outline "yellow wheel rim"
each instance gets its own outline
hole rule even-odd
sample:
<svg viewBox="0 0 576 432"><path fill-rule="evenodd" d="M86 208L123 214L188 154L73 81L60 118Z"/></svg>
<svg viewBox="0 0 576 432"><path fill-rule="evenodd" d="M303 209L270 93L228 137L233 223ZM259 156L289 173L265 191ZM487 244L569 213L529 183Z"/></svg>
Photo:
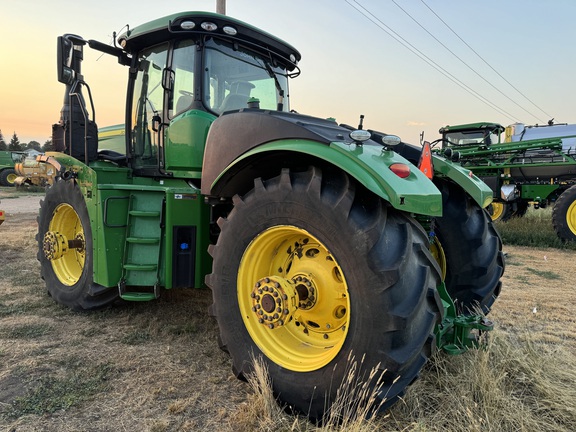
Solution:
<svg viewBox="0 0 576 432"><path fill-rule="evenodd" d="M576 235L576 201L574 201L568 208L566 214L566 220L568 228L569 228L574 235Z"/></svg>
<svg viewBox="0 0 576 432"><path fill-rule="evenodd" d="M9 173L7 177L7 183L11 185L14 184L15 180L17 179L17 175L13 173Z"/></svg>
<svg viewBox="0 0 576 432"><path fill-rule="evenodd" d="M441 244L437 237L434 237L434 239L430 245L430 250L434 258L439 265L441 272L442 278L444 281L446 277L447 267L447 262L446 258L445 253Z"/></svg>
<svg viewBox="0 0 576 432"><path fill-rule="evenodd" d="M492 210L491 213L491 217L492 221L496 221L500 219L502 216L505 210L505 204L498 202L492 202L491 206Z"/></svg>
<svg viewBox="0 0 576 432"><path fill-rule="evenodd" d="M237 293L240 311L245 325L253 341L268 358L280 366L293 371L304 372L316 370L326 365L335 358L343 346L350 324L350 302L347 285L342 271L336 259L321 242L305 230L292 226L283 225L267 229L256 237L247 248L241 260L238 275Z"/></svg>
<svg viewBox="0 0 576 432"><path fill-rule="evenodd" d="M44 252L46 256L51 262L55 274L62 284L69 286L76 284L80 278L84 269L85 259L85 245L84 230L79 217L73 207L68 204L60 204L54 211L49 226L49 230L44 237Z"/></svg>

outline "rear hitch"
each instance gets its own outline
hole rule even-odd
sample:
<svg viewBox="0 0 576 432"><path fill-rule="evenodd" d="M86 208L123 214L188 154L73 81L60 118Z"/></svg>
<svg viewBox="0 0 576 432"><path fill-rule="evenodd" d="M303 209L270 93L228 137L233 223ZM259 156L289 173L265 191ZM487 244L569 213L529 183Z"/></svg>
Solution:
<svg viewBox="0 0 576 432"><path fill-rule="evenodd" d="M465 314L457 314L455 306L445 287L444 281L437 287L444 307L444 317L441 323L437 325L435 331L436 335L437 347L448 354L453 355L461 354L467 351L471 348L481 348L485 343L481 337L484 332L493 330L494 323L481 314L463 315Z"/></svg>

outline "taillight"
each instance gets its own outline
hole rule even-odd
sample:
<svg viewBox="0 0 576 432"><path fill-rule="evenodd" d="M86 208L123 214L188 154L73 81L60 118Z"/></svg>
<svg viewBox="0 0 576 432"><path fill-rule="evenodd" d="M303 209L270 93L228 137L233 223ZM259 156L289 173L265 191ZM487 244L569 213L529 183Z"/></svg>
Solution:
<svg viewBox="0 0 576 432"><path fill-rule="evenodd" d="M401 163L395 163L391 165L390 164L389 169L399 177L401 178L405 178L409 176L410 174L410 168L408 165Z"/></svg>

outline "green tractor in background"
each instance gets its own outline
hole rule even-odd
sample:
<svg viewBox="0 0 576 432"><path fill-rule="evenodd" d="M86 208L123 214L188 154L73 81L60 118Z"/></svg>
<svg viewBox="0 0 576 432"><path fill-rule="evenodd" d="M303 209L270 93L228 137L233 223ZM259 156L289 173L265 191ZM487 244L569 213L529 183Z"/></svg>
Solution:
<svg viewBox="0 0 576 432"><path fill-rule="evenodd" d="M494 200L490 208L492 219L506 221L513 217L523 217L531 204L535 209L544 208L553 204L552 223L558 237L564 241L576 241L576 124L555 124L551 121L546 125L527 126L518 122L505 128L501 124L484 122L443 127L438 131L442 136L438 141L442 143L439 153L455 160L478 176L493 190Z"/></svg>
<svg viewBox="0 0 576 432"><path fill-rule="evenodd" d="M468 171L429 150L402 143L398 137L364 129L362 119L356 128L290 111L288 81L299 74L300 53L286 42L245 23L226 16L204 12L185 12L161 18L130 30L119 37L119 48L67 34L58 39L58 78L67 87L60 122L53 127L53 142L58 150L39 157L39 162L52 165L58 174L40 207L38 241L42 276L53 300L77 310L97 310L118 300L147 301L156 299L166 289L209 286L214 296L210 311L219 325L221 347L231 354L233 374L242 379L252 372L254 358L264 361L281 404L320 420L334 400L339 385L346 378L350 356L362 359L361 376L377 368L371 388L381 384L375 408L383 409L398 399L436 348L457 354L474 345L477 334L492 327L479 311L488 312L499 292L504 265L501 242L485 209L492 201L492 191ZM114 56L129 72L125 126L100 129L100 146L90 90L80 71L84 45ZM124 139L122 152L116 145Z"/></svg>
<svg viewBox="0 0 576 432"><path fill-rule="evenodd" d="M0 186L14 186L14 183L17 177L17 175L14 168L16 163L18 163L22 161L25 155L25 154L20 152L6 151L0 151Z"/></svg>

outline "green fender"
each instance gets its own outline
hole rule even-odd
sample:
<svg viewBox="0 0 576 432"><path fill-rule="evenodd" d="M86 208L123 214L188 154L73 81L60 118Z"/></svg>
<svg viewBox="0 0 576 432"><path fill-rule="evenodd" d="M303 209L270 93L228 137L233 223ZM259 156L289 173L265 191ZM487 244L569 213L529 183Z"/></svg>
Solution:
<svg viewBox="0 0 576 432"><path fill-rule="evenodd" d="M448 178L457 184L463 189L483 208L487 207L493 200L493 192L487 185L470 170L462 167L461 165L451 162L434 154L433 158L434 176Z"/></svg>
<svg viewBox="0 0 576 432"><path fill-rule="evenodd" d="M416 167L396 153L381 146L369 144L365 145L348 144L340 142L333 142L327 145L313 141L290 139L271 142L257 147L245 153L230 164L226 168L211 185L211 190L221 181L230 181L232 172L236 172L235 168L245 160L269 152L295 152L321 159L343 170L372 192L388 202L395 208L406 212L432 216L441 216L442 208L442 201L441 194L434 184ZM395 163L406 164L411 169L408 177L400 178L388 168Z"/></svg>

